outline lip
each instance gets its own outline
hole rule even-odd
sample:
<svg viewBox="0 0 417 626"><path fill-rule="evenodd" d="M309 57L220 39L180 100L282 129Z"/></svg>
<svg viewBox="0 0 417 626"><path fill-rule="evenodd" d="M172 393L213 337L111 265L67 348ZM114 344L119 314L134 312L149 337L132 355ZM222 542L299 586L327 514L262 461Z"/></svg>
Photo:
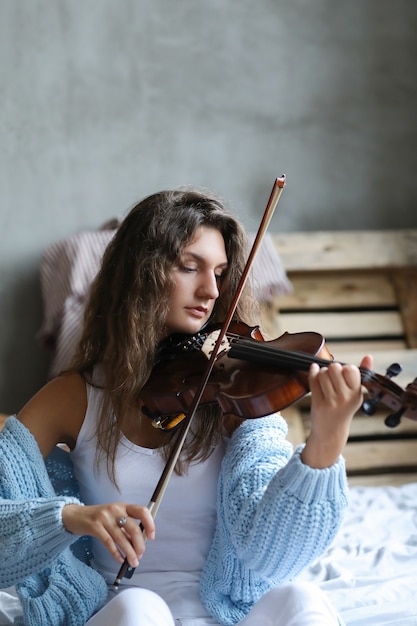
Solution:
<svg viewBox="0 0 417 626"><path fill-rule="evenodd" d="M203 307L197 306L195 307L186 307L187 312L192 316L196 318L201 319L205 317L207 315L208 309Z"/></svg>

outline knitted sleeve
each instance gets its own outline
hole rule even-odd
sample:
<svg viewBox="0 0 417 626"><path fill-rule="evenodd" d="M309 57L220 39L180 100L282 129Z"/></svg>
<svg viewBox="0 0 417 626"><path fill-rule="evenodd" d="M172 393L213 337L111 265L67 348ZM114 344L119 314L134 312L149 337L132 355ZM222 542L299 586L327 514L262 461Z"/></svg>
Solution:
<svg viewBox="0 0 417 626"><path fill-rule="evenodd" d="M287 428L283 417L275 416L245 421L233 434L222 465L219 481L217 527L202 575L200 588L203 604L220 623L230 626L242 620L252 607L269 589L292 579L325 550L339 527L348 499L347 485L343 458L329 468L314 469L302 463L300 456L302 445L293 454L292 447L285 439Z"/></svg>
<svg viewBox="0 0 417 626"><path fill-rule="evenodd" d="M23 578L50 565L57 556L69 546L78 540L78 536L68 532L63 525L61 513L65 504L73 503L82 504L73 494L56 495L49 478L47 470L35 440L29 431L14 417L9 417L0 435L0 587L7 587L15 584Z"/></svg>
<svg viewBox="0 0 417 626"><path fill-rule="evenodd" d="M343 458L330 468L314 469L302 463L300 456L303 445L291 456L291 445L285 440L280 417L272 416L259 420L246 420L236 432L224 461L221 475L219 498L220 515L224 523L224 530L229 536L237 556L248 569L254 570L263 576L282 581L294 577L309 563L323 552L333 538L340 524L348 499L345 470Z"/></svg>
<svg viewBox="0 0 417 626"><path fill-rule="evenodd" d="M0 435L0 587L16 586L16 590L22 604L25 626L34 626L53 624L57 626L83 626L91 616L103 603L107 596L107 586L103 577L75 555L69 545L77 541L78 537L67 532L63 526L61 514L63 506L70 503L82 503L76 498L69 494L69 467L62 466L56 456L51 462L53 467L61 467L65 474L61 477L66 495L56 495L48 474L47 469L36 441L29 431L15 417L9 417Z"/></svg>
<svg viewBox="0 0 417 626"><path fill-rule="evenodd" d="M79 503L78 499L67 497L56 497L54 498L38 498L17 502L13 500L0 499L0 588L4 588L14 585L27 576L50 565L61 552L79 538L66 531L62 523L61 512L64 505L71 503Z"/></svg>

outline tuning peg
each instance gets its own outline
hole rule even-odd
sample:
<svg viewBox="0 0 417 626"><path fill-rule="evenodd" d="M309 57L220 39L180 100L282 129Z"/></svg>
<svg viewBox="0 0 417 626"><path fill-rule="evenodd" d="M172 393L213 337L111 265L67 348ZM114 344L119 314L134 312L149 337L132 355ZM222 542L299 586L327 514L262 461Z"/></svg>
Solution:
<svg viewBox="0 0 417 626"><path fill-rule="evenodd" d="M401 418L405 410L406 409L402 408L395 413L389 415L385 418L384 422L387 427L392 428L393 428L399 425L401 421Z"/></svg>
<svg viewBox="0 0 417 626"><path fill-rule="evenodd" d="M369 399L364 401L362 405L362 410L365 414L370 416L374 414L376 410L378 403L382 396L382 393L378 393L373 399L369 400Z"/></svg>
<svg viewBox="0 0 417 626"><path fill-rule="evenodd" d="M392 378L396 376L400 373L401 373L403 369L401 365L397 363L394 363L390 365L386 371L386 375L388 378Z"/></svg>
<svg viewBox="0 0 417 626"><path fill-rule="evenodd" d="M371 399L365 400L362 405L362 411L367 415L372 415L375 413L377 406L383 395L383 393L381 392L375 396ZM386 377L391 379L399 374L403 369L401 365L397 363L393 363L387 368L386 373Z"/></svg>

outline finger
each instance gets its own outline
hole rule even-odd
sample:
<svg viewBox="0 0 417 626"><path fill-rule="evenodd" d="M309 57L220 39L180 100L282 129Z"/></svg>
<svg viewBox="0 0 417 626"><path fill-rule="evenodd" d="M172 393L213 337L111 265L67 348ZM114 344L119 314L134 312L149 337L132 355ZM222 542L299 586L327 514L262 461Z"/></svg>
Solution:
<svg viewBox="0 0 417 626"><path fill-rule="evenodd" d="M125 509L118 508L105 518L101 535L97 535L112 555L115 558L120 562L126 557L129 563L133 567L137 567L139 560L143 555L145 548L145 544L143 536L139 529L137 522L133 519L129 518ZM132 540L130 534L132 532L136 535L134 543Z"/></svg>
<svg viewBox="0 0 417 626"><path fill-rule="evenodd" d="M320 368L318 364L316 363L312 363L309 369L308 377L309 379L309 386L310 390L313 394L321 391L318 379L319 371L320 373Z"/></svg>
<svg viewBox="0 0 417 626"><path fill-rule="evenodd" d="M359 390L361 378L359 368L354 365L346 364L343 365L335 362L329 366L327 375L321 382L324 390L326 390L327 394L334 394L338 396L344 396L348 392Z"/></svg>
<svg viewBox="0 0 417 626"><path fill-rule="evenodd" d="M118 547L125 556L132 567L137 567L145 551L145 542L143 534L136 522L134 523L135 532L133 536L129 535L127 531L124 528L120 530L121 535L118 535L115 539Z"/></svg>
<svg viewBox="0 0 417 626"><path fill-rule="evenodd" d="M360 388L361 377L360 373L359 368L353 365L344 365L342 369L342 375L344 380L346 384L350 390L355 390Z"/></svg>
<svg viewBox="0 0 417 626"><path fill-rule="evenodd" d="M97 532L96 536L116 561L122 564L126 556L127 560L132 567L137 567L138 562L138 558L130 542L122 530L115 524L113 528L108 529L103 527Z"/></svg>
<svg viewBox="0 0 417 626"><path fill-rule="evenodd" d="M327 367L321 368L317 376L318 383L320 387L323 396L327 399L335 398L340 394L341 383L343 383L342 371L342 367L340 363L332 363Z"/></svg>
<svg viewBox="0 0 417 626"><path fill-rule="evenodd" d="M328 389L332 388L336 393L343 392L346 385L349 389L358 385L360 379L359 370L356 366L347 364L343 365L341 363L335 362L329 366L325 376L323 375L322 385L328 385Z"/></svg>
<svg viewBox="0 0 417 626"><path fill-rule="evenodd" d="M154 539L155 535L155 526L154 519L148 507L141 506L135 505L127 505L126 510L129 516L141 522L147 538Z"/></svg>
<svg viewBox="0 0 417 626"><path fill-rule="evenodd" d="M134 568L138 566L140 560L144 554L145 548L143 537L137 539L134 544L132 540L123 527L117 531L113 538L119 551L123 554L129 563Z"/></svg>
<svg viewBox="0 0 417 626"><path fill-rule="evenodd" d="M145 538L144 529L139 525L138 521L132 518L128 518L125 524L120 529L121 532L128 541L130 546L126 549L124 540L117 541L120 547L129 559L131 554L130 549L131 546L136 556L140 560L145 552Z"/></svg>
<svg viewBox="0 0 417 626"><path fill-rule="evenodd" d="M372 355L367 355L365 356L364 356L360 364L360 367L366 369L372 370L374 366L374 360Z"/></svg>
<svg viewBox="0 0 417 626"><path fill-rule="evenodd" d="M355 366L345 365L335 362L326 367L320 369L316 376L316 384L311 388L313 399L317 403L325 403L329 406L334 406L351 398L353 392L360 391L360 376L359 369Z"/></svg>
<svg viewBox="0 0 417 626"><path fill-rule="evenodd" d="M320 367L316 364L313 364L310 368L310 379L309 377L310 390L312 394L312 399L316 404L318 403L322 404L329 401L335 401L337 395L332 381L329 376L329 367Z"/></svg>
<svg viewBox="0 0 417 626"><path fill-rule="evenodd" d="M122 532L128 540L139 560L142 558L145 550L145 538L153 539L155 536L155 526L153 517L148 507L126 504L126 515L117 520ZM124 552L130 563L130 558L131 552L126 550L126 543L118 541L119 546Z"/></svg>

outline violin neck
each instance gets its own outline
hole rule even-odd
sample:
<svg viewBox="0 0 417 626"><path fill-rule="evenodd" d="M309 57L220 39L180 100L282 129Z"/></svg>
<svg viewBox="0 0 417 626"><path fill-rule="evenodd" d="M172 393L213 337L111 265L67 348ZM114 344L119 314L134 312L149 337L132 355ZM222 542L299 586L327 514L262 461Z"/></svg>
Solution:
<svg viewBox="0 0 417 626"><path fill-rule="evenodd" d="M401 366L395 362L388 369L384 377L367 368L359 367L362 385L369 391L369 399L363 403L363 410L369 415L373 414L378 403L381 403L395 411L385 419L386 425L392 427L397 425L403 416L417 421L417 402L416 398L417 382L412 383L405 391L390 379L401 371ZM322 358L308 352L285 350L270 345L266 342L259 341L252 339L241 339L232 343L227 355L231 358L249 361L285 370L289 374L293 371L308 371L312 363L316 363L321 367L326 367L335 361Z"/></svg>

